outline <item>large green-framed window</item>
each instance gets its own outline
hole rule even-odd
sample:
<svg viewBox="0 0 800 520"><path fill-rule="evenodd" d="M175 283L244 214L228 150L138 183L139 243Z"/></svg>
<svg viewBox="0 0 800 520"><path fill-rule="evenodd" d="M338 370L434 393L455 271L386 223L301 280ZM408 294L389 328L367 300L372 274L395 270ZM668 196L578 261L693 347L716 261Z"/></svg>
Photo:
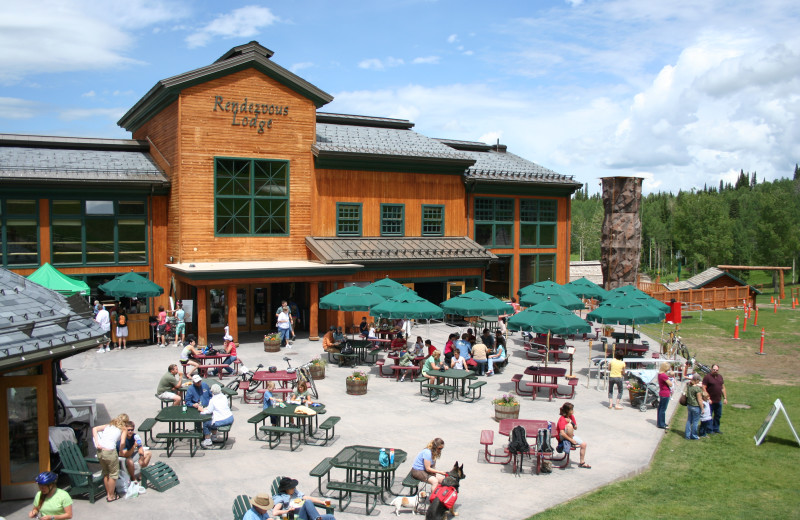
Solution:
<svg viewBox="0 0 800 520"><path fill-rule="evenodd" d="M337 215L336 232L337 236L362 236L362 203L339 202L336 206L337 208Z"/></svg>
<svg viewBox="0 0 800 520"><path fill-rule="evenodd" d="M555 266L556 254L537 254L535 255L520 255L520 287L524 287L533 283L549 280L555 280Z"/></svg>
<svg viewBox="0 0 800 520"><path fill-rule="evenodd" d="M39 261L38 214L38 204L36 200L26 199L0 199L0 252L2 252L2 266L13 266L38 265Z"/></svg>
<svg viewBox="0 0 800 520"><path fill-rule="evenodd" d="M508 198L475 198L474 206L475 222L475 241L486 247L513 247L514 209L514 199Z"/></svg>
<svg viewBox="0 0 800 520"><path fill-rule="evenodd" d="M215 233L219 236L287 236L289 232L289 162L280 160L265 160L226 158L215 158Z"/></svg>
<svg viewBox="0 0 800 520"><path fill-rule="evenodd" d="M557 210L557 204L555 200L521 199L520 204L520 246L525 247L556 247Z"/></svg>
<svg viewBox="0 0 800 520"><path fill-rule="evenodd" d="M404 204L381 204L381 226L380 230L381 236L404 236Z"/></svg>
<svg viewBox="0 0 800 520"><path fill-rule="evenodd" d="M491 261L487 266L483 291L498 298L505 299L509 299L513 296L512 292L513 282L513 255L497 255L497 259Z"/></svg>
<svg viewBox="0 0 800 520"><path fill-rule="evenodd" d="M53 265L90 264L147 264L147 247L146 204L144 200L51 200L51 243Z"/></svg>
<svg viewBox="0 0 800 520"><path fill-rule="evenodd" d="M444 220L444 205L422 205L421 209L422 213L422 227L421 232L422 236L444 236L445 225Z"/></svg>

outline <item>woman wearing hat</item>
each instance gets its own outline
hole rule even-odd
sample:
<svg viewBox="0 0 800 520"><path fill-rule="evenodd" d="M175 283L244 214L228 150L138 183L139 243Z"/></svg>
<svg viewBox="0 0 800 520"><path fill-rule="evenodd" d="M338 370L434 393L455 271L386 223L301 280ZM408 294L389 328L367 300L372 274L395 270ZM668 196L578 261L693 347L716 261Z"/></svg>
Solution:
<svg viewBox="0 0 800 520"><path fill-rule="evenodd" d="M204 422L202 426L204 435L203 446L208 447L212 445L211 432L213 432L215 437L217 432L218 427L232 424L234 419L232 412L229 406L227 397L221 393L221 386L214 383L211 387L211 392L212 396L207 406L200 409L200 414L213 414L212 419Z"/></svg>
<svg viewBox="0 0 800 520"><path fill-rule="evenodd" d="M72 500L69 494L65 491L57 487L57 475L52 472L43 472L38 475L36 480L39 490L34 498L34 504L33 508L29 513L29 518L39 518L47 520L66 520L72 518Z"/></svg>
<svg viewBox="0 0 800 520"><path fill-rule="evenodd" d="M294 511L294 514L302 520L335 520L334 516L330 514L320 514L314 505L327 506L323 500L305 495L297 489L298 481L288 477L282 477L279 483L278 490L278 494L274 495L273 499L275 506L272 511L272 515L277 518L289 511ZM298 501L301 505L297 505Z"/></svg>
<svg viewBox="0 0 800 520"><path fill-rule="evenodd" d="M255 497L250 499L251 507L243 516L241 520L266 520L271 518L270 511L273 508L274 504L271 498L268 494L260 494Z"/></svg>

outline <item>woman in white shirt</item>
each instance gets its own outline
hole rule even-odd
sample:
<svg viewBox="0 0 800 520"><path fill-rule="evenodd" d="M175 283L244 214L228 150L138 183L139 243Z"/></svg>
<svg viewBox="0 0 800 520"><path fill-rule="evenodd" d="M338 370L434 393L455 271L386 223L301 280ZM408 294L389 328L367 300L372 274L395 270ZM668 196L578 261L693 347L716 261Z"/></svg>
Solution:
<svg viewBox="0 0 800 520"><path fill-rule="evenodd" d="M97 457L100 465L105 487L107 494L106 502L111 502L116 500L120 497L115 493L116 481L119 476L119 463L117 445L130 420L127 414L120 414L108 424L95 426L93 429L93 438L94 444L97 450Z"/></svg>
<svg viewBox="0 0 800 520"><path fill-rule="evenodd" d="M207 407L203 408L200 412L202 414L212 414L211 420L205 421L203 424L204 439L202 443L203 447L208 447L212 445L211 433L213 432L216 441L217 431L218 427L233 424L233 415L226 396L222 394L220 385L214 384L211 388L211 392L212 396Z"/></svg>

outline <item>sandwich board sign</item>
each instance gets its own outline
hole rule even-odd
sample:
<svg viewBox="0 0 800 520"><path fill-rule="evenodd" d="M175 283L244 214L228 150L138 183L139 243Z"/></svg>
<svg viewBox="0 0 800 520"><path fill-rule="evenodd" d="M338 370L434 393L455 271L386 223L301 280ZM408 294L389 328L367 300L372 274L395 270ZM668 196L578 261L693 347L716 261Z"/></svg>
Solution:
<svg viewBox="0 0 800 520"><path fill-rule="evenodd" d="M800 446L800 438L795 430L789 417L780 399L776 399L771 410L754 437L755 442L757 446L762 443L779 412L782 411L797 442Z"/></svg>

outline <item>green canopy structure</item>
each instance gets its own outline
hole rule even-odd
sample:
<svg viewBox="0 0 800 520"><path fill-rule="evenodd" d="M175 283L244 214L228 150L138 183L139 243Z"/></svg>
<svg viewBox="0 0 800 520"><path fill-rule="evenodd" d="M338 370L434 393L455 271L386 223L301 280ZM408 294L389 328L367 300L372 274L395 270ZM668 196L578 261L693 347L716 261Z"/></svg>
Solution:
<svg viewBox="0 0 800 520"><path fill-rule="evenodd" d="M444 311L438 306L421 297L412 291L408 291L388 299L382 303L370 309L370 315L377 317L396 319L441 319L444 315Z"/></svg>
<svg viewBox="0 0 800 520"><path fill-rule="evenodd" d="M367 289L357 286L350 286L334 291L320 299L319 304L319 309L330 309L340 311L365 311L383 302L387 299Z"/></svg>
<svg viewBox="0 0 800 520"><path fill-rule="evenodd" d="M474 290L442 302L439 306L447 313L462 316L492 316L512 313L514 309L507 303L493 296L478 290Z"/></svg>
<svg viewBox="0 0 800 520"><path fill-rule="evenodd" d="M642 291L632 285L628 285L611 290L608 297L603 301L609 303L614 299L624 296L631 297L666 313L671 311L670 306L654 298Z"/></svg>
<svg viewBox="0 0 800 520"><path fill-rule="evenodd" d="M510 330L521 330L547 334L545 361L545 366L547 366L549 355L549 343L550 335L554 333L562 335L590 332L592 327L584 320L569 310L551 301L545 301L516 314L508 319L506 327Z"/></svg>
<svg viewBox="0 0 800 520"><path fill-rule="evenodd" d="M405 286L387 277L376 281L366 287L368 290L385 298L391 298L396 295L407 292L411 292L412 294L416 294L416 292Z"/></svg>
<svg viewBox="0 0 800 520"><path fill-rule="evenodd" d="M613 298L605 302L596 309L587 315L587 319L606 324L634 325L637 323L642 324L663 322L666 313L649 304L645 301L628 296L622 296L617 298Z"/></svg>
<svg viewBox="0 0 800 520"><path fill-rule="evenodd" d="M65 296L71 296L77 293L83 295L89 294L89 285L82 281L74 279L64 274L50 264L45 263L33 273L27 277L27 279L42 286L55 291Z"/></svg>
<svg viewBox="0 0 800 520"><path fill-rule="evenodd" d="M107 294L116 298L125 297L134 298L142 298L155 297L163 294L164 289L153 282L133 272L129 272L118 276L110 281L100 285L98 289Z"/></svg>
<svg viewBox="0 0 800 520"><path fill-rule="evenodd" d="M607 291L597 284L584 277L582 277L564 285L563 287L577 296L584 298L591 298L603 301L610 296L609 291Z"/></svg>
<svg viewBox="0 0 800 520"><path fill-rule="evenodd" d="M551 301L567 309L577 310L584 309L585 305L581 299L560 285L553 282L548 282L538 286L527 286L524 292L520 292L520 304L524 306L531 307L547 301Z"/></svg>

